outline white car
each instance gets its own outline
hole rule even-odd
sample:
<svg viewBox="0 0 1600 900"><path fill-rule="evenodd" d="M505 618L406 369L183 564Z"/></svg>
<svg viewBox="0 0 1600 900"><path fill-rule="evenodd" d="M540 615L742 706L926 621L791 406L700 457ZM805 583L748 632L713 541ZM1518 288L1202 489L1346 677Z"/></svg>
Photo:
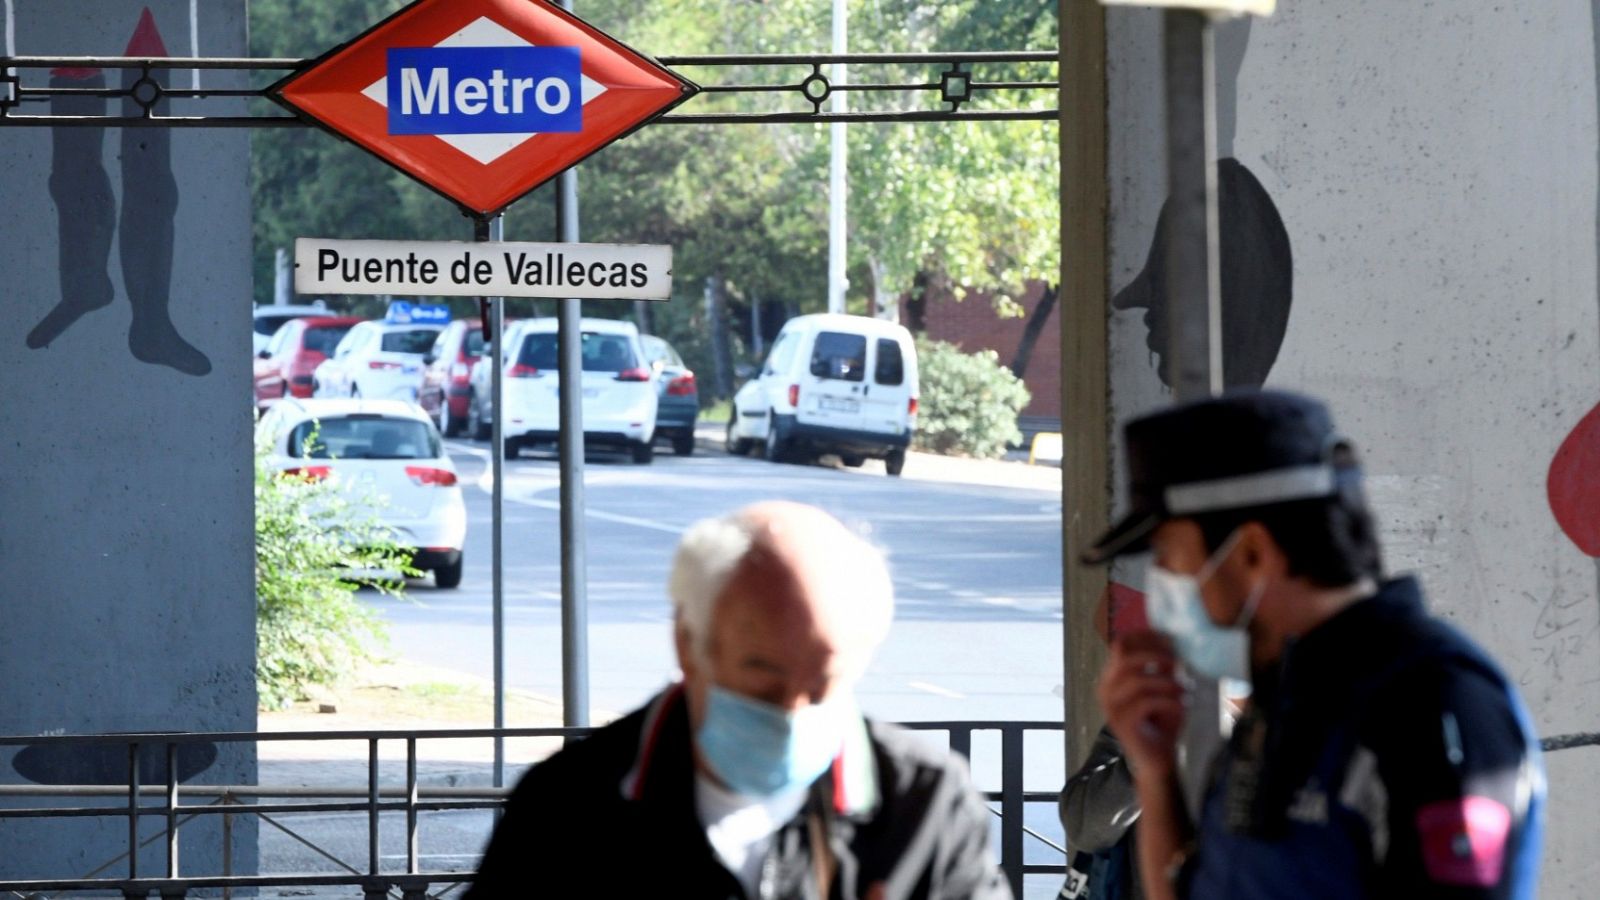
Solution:
<svg viewBox="0 0 1600 900"><path fill-rule="evenodd" d="M444 326L431 324L403 324L368 320L353 327L338 344L331 358L320 364L313 374L313 397L339 397L391 399L415 402L425 369L424 358Z"/></svg>
<svg viewBox="0 0 1600 900"><path fill-rule="evenodd" d="M314 305L304 306L263 305L254 307L253 311L252 338L253 344L252 355L258 357L278 330L291 319L309 316L326 316L330 314L321 300Z"/></svg>
<svg viewBox="0 0 1600 900"><path fill-rule="evenodd" d="M859 467L866 458L883 458L888 475L900 476L915 427L919 396L917 358L911 334L901 325L867 317L832 314L815 314L795 317L784 325L759 373L736 393L727 429L727 450L740 455L759 443L768 459L776 462L797 454L837 453L846 465Z"/></svg>
<svg viewBox="0 0 1600 900"><path fill-rule="evenodd" d="M458 475L430 418L415 404L389 400L306 399L284 398L261 417L256 433L258 441L270 442L269 466L318 479L330 479L347 492L353 507L389 530L398 544L411 551L413 566L433 573L438 588L456 588L462 581L466 512Z"/></svg>
<svg viewBox="0 0 1600 900"><path fill-rule="evenodd" d="M652 462L658 403L656 377L642 349L637 328L630 322L582 318L582 414L585 445L626 450L638 464ZM557 443L559 430L558 320L551 318L521 320L507 328L504 345L508 350L497 355L504 374L505 418L502 424L507 458L515 458L523 447ZM468 431L479 440L489 439L493 414L490 365L480 364L472 370L472 398L468 410Z"/></svg>

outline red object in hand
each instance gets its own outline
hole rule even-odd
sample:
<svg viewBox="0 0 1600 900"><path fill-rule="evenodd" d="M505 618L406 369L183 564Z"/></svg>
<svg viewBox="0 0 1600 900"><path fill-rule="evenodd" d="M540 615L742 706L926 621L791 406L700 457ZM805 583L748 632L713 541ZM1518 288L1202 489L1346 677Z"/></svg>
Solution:
<svg viewBox="0 0 1600 900"><path fill-rule="evenodd" d="M1560 446L1551 464L1547 480L1547 490L1550 507L1560 527L1582 552L1592 557L1600 557L1600 406L1596 406L1583 418Z"/></svg>

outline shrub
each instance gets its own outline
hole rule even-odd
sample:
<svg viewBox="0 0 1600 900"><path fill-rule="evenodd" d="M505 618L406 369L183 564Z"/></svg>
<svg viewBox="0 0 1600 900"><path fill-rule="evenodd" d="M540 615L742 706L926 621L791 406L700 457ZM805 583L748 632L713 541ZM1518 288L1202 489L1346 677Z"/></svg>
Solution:
<svg viewBox="0 0 1600 900"><path fill-rule="evenodd" d="M256 675L259 705L276 710L304 697L309 686L335 684L359 662L372 657L372 644L386 644L387 634L380 619L354 600L357 585L348 580L351 572L417 574L390 535L331 484L282 474L266 465L267 448L258 445L255 456L255 485L257 641ZM404 584L375 578L369 582L389 595L400 595Z"/></svg>
<svg viewBox="0 0 1600 900"><path fill-rule="evenodd" d="M968 354L952 344L918 338L920 401L914 447L935 453L997 459L1004 454L1008 445L1022 442L1016 419L1031 397L1024 384L1000 363L996 352L988 350Z"/></svg>

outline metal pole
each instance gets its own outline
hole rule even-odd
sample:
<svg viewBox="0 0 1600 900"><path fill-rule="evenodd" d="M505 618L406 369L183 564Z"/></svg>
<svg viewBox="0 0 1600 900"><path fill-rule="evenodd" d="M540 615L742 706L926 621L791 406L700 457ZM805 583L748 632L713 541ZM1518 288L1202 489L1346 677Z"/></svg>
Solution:
<svg viewBox="0 0 1600 900"><path fill-rule="evenodd" d="M582 515L585 507L583 482L585 445L581 401L581 302L576 299L559 300L559 406L560 508L562 609L563 719L566 726L586 726L589 722L589 704L586 575L585 570L586 542ZM578 242L580 238L576 169L569 169L559 175L558 228L561 242ZM561 6L571 12L572 0L562 0Z"/></svg>
<svg viewBox="0 0 1600 900"><path fill-rule="evenodd" d="M831 138L829 214L828 312L843 314L846 310L847 148L845 123L836 121L830 125ZM847 52L847 21L846 0L833 0L833 52L838 55ZM832 112L839 113L847 112L847 92L838 89L848 83L847 65L836 62L832 67Z"/></svg>
<svg viewBox="0 0 1600 900"><path fill-rule="evenodd" d="M491 401L493 409L491 424L492 509L491 516L493 727L498 731L504 728L505 666L503 517L503 484L504 450L502 409L503 405L503 357L504 298L484 298L481 307L490 315L492 340L491 369ZM474 237L478 243L503 239L503 217L497 216L492 219L475 218ZM504 738L497 733L493 741L493 786L504 787Z"/></svg>
<svg viewBox="0 0 1600 900"><path fill-rule="evenodd" d="M1186 402L1215 395L1222 390L1220 323L1220 282L1216 156L1213 31L1209 18L1201 12L1170 10L1165 13L1165 69L1171 229L1166 261L1169 371L1175 401ZM1220 745L1220 696L1215 682L1197 678L1180 752L1190 810L1197 810L1204 791L1206 766Z"/></svg>

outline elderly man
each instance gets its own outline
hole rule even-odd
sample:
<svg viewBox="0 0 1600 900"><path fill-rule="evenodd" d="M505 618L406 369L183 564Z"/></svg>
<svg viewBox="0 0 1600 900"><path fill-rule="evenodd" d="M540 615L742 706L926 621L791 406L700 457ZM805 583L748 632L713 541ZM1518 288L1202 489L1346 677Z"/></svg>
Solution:
<svg viewBox="0 0 1600 900"><path fill-rule="evenodd" d="M469 897L650 895L703 898L984 898L1009 896L987 846L989 814L958 759L924 748L896 729L864 720L854 703L853 689L892 620L892 587L883 559L873 547L821 510L792 503L765 503L690 527L678 549L669 586L675 609L675 643L683 679L634 712L533 768L519 783L489 846Z"/></svg>

